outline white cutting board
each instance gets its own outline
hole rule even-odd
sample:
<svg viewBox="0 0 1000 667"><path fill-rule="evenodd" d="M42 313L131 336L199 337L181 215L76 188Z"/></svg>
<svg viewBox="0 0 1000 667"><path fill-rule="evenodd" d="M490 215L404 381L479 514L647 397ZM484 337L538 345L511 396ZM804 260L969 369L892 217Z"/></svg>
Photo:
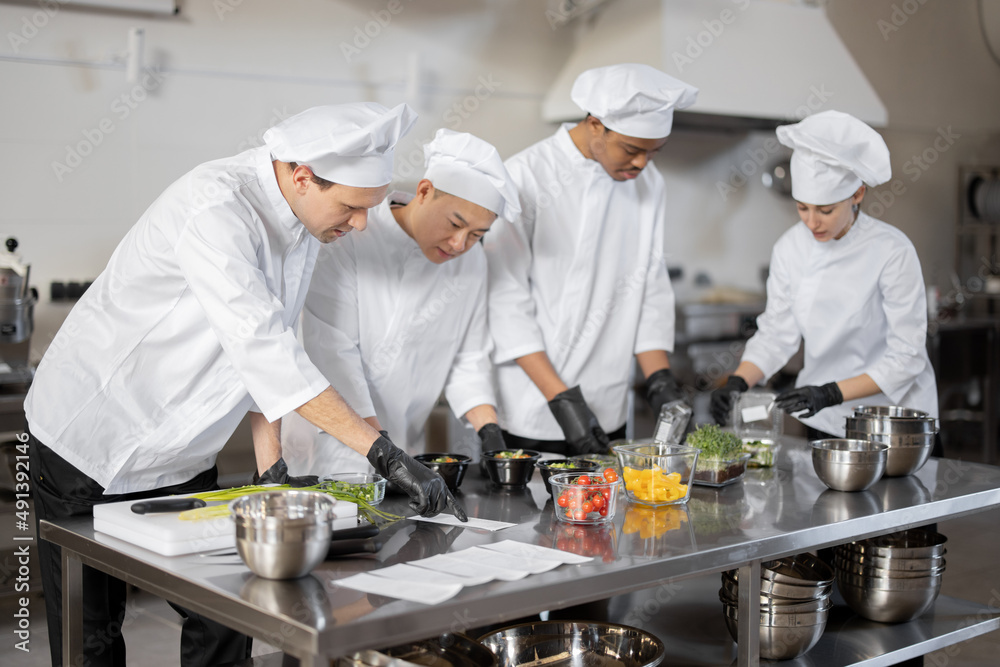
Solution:
<svg viewBox="0 0 1000 667"><path fill-rule="evenodd" d="M94 529L98 531L165 556L172 556L235 547L235 526L230 516L196 521L181 521L178 512L143 514L136 514L131 511L131 505L138 501L132 500L94 506ZM356 525L357 507L354 503L336 500L335 503L333 529L352 527ZM209 503L209 505L225 504L229 501Z"/></svg>

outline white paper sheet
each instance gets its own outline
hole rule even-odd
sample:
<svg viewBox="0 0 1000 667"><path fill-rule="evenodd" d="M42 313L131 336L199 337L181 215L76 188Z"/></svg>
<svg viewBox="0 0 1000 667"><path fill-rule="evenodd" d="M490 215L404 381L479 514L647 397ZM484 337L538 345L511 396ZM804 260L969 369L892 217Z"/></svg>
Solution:
<svg viewBox="0 0 1000 667"><path fill-rule="evenodd" d="M565 564L580 564L594 560L593 558L538 545L519 542L511 540L503 540L503 541L482 545L482 548L489 549L516 556L523 556L547 560L555 560Z"/></svg>
<svg viewBox="0 0 1000 667"><path fill-rule="evenodd" d="M452 572L446 572L419 567L406 563L400 563L388 567L370 571L369 574L398 580L425 581L430 583L453 584L459 584L465 586L479 585L493 580L493 576L481 573L475 576L465 577Z"/></svg>
<svg viewBox="0 0 1000 667"><path fill-rule="evenodd" d="M422 521L445 525L454 526L492 531L496 531L517 525L516 524L504 522L487 520L474 517L469 517L468 522L462 522L453 515L443 513L430 517L415 516L407 517L413 520Z"/></svg>
<svg viewBox="0 0 1000 667"><path fill-rule="evenodd" d="M360 573L346 578L331 580L332 584L368 593L432 605L445 601L458 594L462 589L462 584L442 584L413 581L406 581L375 576L367 573Z"/></svg>
<svg viewBox="0 0 1000 667"><path fill-rule="evenodd" d="M513 555L479 547L473 547L465 551L466 556L471 558L478 564L482 564L514 570L526 570L531 574L537 574L551 570L563 564L559 561L553 560L544 560L524 555Z"/></svg>
<svg viewBox="0 0 1000 667"><path fill-rule="evenodd" d="M507 581L515 581L525 577L530 573L525 569L515 570L479 562L467 554L468 550L458 552L438 555L415 561L411 561L409 564L419 567L466 576L488 575L492 578Z"/></svg>
<svg viewBox="0 0 1000 667"><path fill-rule="evenodd" d="M766 420L769 416L769 411L767 406L759 405L742 409L741 413L743 422L753 422Z"/></svg>

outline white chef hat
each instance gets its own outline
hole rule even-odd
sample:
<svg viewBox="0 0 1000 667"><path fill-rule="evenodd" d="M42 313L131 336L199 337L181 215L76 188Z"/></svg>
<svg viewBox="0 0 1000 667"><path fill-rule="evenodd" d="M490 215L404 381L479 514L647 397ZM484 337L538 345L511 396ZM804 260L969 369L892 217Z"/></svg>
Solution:
<svg viewBox="0 0 1000 667"><path fill-rule="evenodd" d="M309 167L315 175L332 182L353 187L378 187L388 184L392 179L393 148L398 141L414 124L418 115L406 104L400 104L391 110L377 103L364 102L314 107L293 116L266 131L263 136L264 142L275 159L285 162L295 162Z"/></svg>
<svg viewBox="0 0 1000 667"><path fill-rule="evenodd" d="M581 108L598 119L609 129L630 137L653 139L663 138L670 134L674 110L687 108L696 102L698 89L645 64L620 64L587 70L578 76L571 90L571 100Z"/></svg>
<svg viewBox="0 0 1000 667"><path fill-rule="evenodd" d="M875 187L891 179L890 152L881 136L864 122L846 113L831 110L814 114L795 124L778 127L776 131L779 142L793 149L791 161L792 197L799 202L821 206L839 202L851 197L863 183Z"/></svg>
<svg viewBox="0 0 1000 667"><path fill-rule="evenodd" d="M495 147L479 138L467 133L461 133L442 128L437 130L434 139L424 146L426 166L425 178L431 181L436 188L481 206L508 220L515 218L520 212L518 193Z"/></svg>

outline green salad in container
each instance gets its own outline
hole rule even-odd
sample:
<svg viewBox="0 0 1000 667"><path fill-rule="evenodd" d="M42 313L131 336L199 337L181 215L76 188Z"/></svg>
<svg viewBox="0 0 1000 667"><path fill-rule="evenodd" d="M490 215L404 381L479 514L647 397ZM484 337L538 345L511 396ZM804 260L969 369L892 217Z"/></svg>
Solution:
<svg viewBox="0 0 1000 667"><path fill-rule="evenodd" d="M740 480L746 469L746 464L751 455L743 452L743 441L734 433L724 430L715 424L707 424L699 427L687 436L686 444L701 450L692 480L697 484L720 486Z"/></svg>

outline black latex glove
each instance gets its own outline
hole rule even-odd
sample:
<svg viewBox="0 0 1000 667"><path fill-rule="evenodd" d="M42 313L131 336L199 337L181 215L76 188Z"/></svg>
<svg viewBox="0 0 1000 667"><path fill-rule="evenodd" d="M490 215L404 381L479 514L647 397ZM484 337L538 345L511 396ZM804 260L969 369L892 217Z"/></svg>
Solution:
<svg viewBox="0 0 1000 667"><path fill-rule="evenodd" d="M725 425L730 416L737 395L746 391L750 388L747 383L742 377L735 375L730 375L725 385L713 391L710 403L710 413L718 425Z"/></svg>
<svg viewBox="0 0 1000 667"><path fill-rule="evenodd" d="M254 473L253 484L283 484L295 487L303 487L318 485L318 477L309 475L303 476L292 476L288 474L287 466L283 458L279 458L276 462L261 475Z"/></svg>
<svg viewBox="0 0 1000 667"><path fill-rule="evenodd" d="M831 382L821 386L805 386L785 391L778 395L775 400L775 405L789 413L793 413L807 410L805 414L796 416L800 418L810 418L825 408L843 403L843 395L835 382Z"/></svg>
<svg viewBox="0 0 1000 667"><path fill-rule="evenodd" d="M609 448L610 441L591 409L587 406L579 386L575 386L555 396L548 405L560 427L569 446L568 456L596 453L606 453Z"/></svg>
<svg viewBox="0 0 1000 667"><path fill-rule="evenodd" d="M398 448L387 438L383 435L374 442L367 455L368 460L378 474L387 479L388 483L393 485L411 497L409 506L423 516L436 515L449 506L456 517L464 522L468 520L465 511L448 490L442 477L414 459Z"/></svg>
<svg viewBox="0 0 1000 667"><path fill-rule="evenodd" d="M668 367L654 372L645 381L645 394L647 402L653 411L654 417L658 417L663 406L668 403L679 400L686 402L683 390Z"/></svg>
<svg viewBox="0 0 1000 667"><path fill-rule="evenodd" d="M499 425L495 423L488 423L481 427L477 432L481 442L481 450L483 453L491 451L502 450L506 449L506 445Z"/></svg>

